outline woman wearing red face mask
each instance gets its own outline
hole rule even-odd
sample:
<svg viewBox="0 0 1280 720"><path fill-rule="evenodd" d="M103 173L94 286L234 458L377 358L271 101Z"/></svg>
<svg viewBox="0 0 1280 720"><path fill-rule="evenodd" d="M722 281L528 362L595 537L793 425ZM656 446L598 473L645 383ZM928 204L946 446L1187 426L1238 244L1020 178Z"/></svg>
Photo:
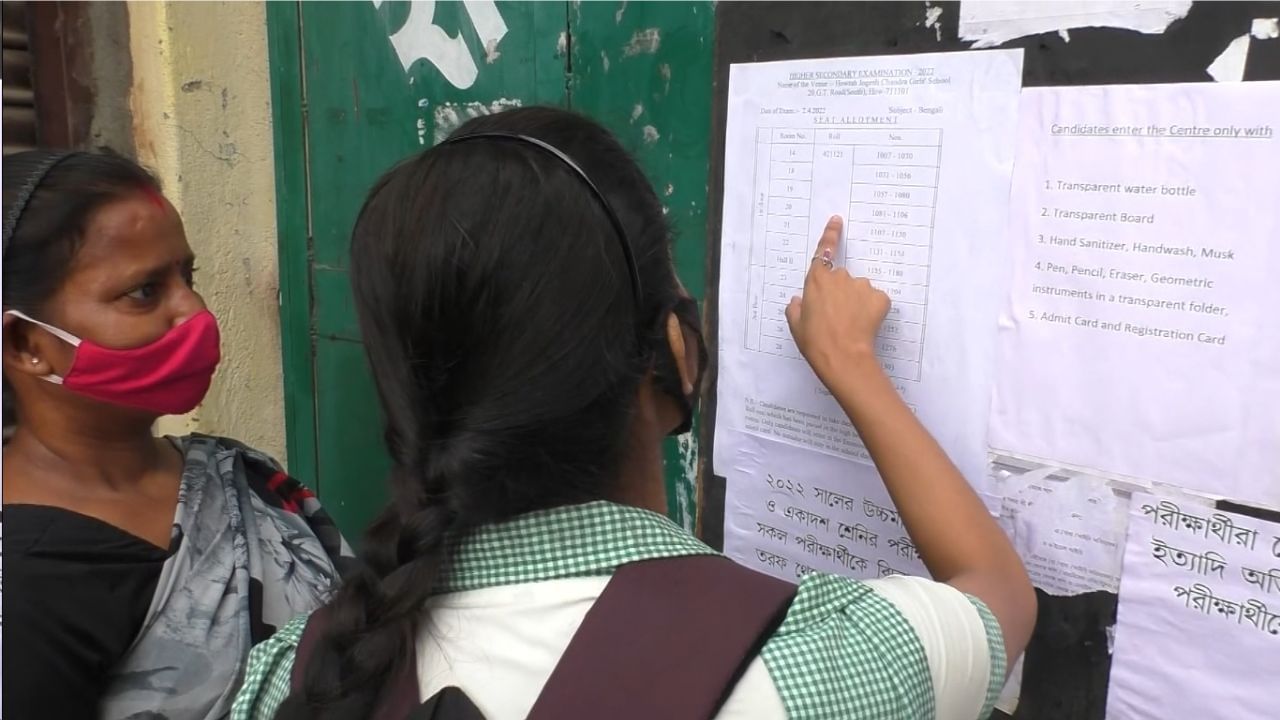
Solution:
<svg viewBox="0 0 1280 720"><path fill-rule="evenodd" d="M4 714L8 717L213 719L227 715L250 648L292 617L322 604L351 551L312 495L265 456L230 440L210 437L154 438L151 429L158 416L190 412L203 399L220 358L218 325L193 286L194 261L180 218L151 175L127 159L107 153L33 151L4 158L3 351L6 438L3 455L5 556Z"/></svg>

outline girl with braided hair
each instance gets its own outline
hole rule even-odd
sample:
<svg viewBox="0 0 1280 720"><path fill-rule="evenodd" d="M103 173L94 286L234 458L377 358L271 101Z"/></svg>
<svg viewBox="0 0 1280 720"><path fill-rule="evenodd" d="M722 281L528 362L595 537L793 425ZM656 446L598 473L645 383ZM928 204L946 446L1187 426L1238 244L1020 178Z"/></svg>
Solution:
<svg viewBox="0 0 1280 720"><path fill-rule="evenodd" d="M4 157L3 362L6 436L3 457L5 718L204 720L225 719L241 680L249 649L298 614L312 610L328 598L349 549L313 496L266 456L229 439L211 437L153 438L152 427L160 415L188 413L203 399L220 358L218 325L194 287L195 263L181 219L153 176L132 161L112 153L31 151Z"/></svg>
<svg viewBox="0 0 1280 720"><path fill-rule="evenodd" d="M293 622L256 650L232 720L447 720L591 719L985 718L1004 679L1007 656L1020 654L1034 622L1034 593L1015 553L976 495L898 395L870 350L889 300L865 281L833 268L842 228L835 217L824 232L804 292L787 311L796 342L864 439L934 580L900 577L862 582L816 572L796 588L733 564L666 519L661 446L665 436L686 431L706 360L696 306L676 278L664 209L637 164L607 131L586 118L553 108L523 108L470 120L443 143L403 162L374 185L353 228L350 270L361 330L385 419L392 499L367 532L363 565L320 612Z"/></svg>

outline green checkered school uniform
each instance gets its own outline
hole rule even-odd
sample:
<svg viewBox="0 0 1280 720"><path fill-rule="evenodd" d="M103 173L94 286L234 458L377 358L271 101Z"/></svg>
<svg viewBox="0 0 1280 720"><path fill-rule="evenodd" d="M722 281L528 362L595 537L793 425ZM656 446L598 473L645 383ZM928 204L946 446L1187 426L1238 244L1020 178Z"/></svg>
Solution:
<svg viewBox="0 0 1280 720"><path fill-rule="evenodd" d="M924 646L902 612L868 583L816 573L804 578L785 619L760 653L790 720L877 718L897 720L935 717L935 693ZM454 542L437 593L446 594L540 581L609 576L621 564L647 559L716 553L660 514L601 501L533 513L503 524L485 526ZM243 688L234 705L230 720L270 720L289 692L294 653L308 618L300 616L252 651ZM981 617L990 658L988 687L981 718L988 715L1004 680L1005 654L1000 629L987 607L974 597L967 597Z"/></svg>

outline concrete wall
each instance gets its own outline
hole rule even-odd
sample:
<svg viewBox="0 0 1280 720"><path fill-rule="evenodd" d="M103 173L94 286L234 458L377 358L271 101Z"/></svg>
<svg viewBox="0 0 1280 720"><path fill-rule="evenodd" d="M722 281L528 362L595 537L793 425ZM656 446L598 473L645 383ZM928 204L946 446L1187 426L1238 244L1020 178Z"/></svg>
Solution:
<svg viewBox="0 0 1280 720"><path fill-rule="evenodd" d="M137 158L159 174L167 196L182 215L190 243L197 256L196 286L220 321L223 337L223 362L205 404L189 417L162 419L159 431L180 434L194 431L231 436L284 460L285 436L279 320L274 168L265 7L261 2L129 2L129 36L133 76L129 100Z"/></svg>
<svg viewBox="0 0 1280 720"><path fill-rule="evenodd" d="M70 31L70 40L85 42L87 46L86 62L93 99L88 138L82 143L89 147L107 146L130 157L136 154L132 133L129 103L133 72L131 50L129 46L128 5L124 3L100 2L82 4L81 22L85 25Z"/></svg>

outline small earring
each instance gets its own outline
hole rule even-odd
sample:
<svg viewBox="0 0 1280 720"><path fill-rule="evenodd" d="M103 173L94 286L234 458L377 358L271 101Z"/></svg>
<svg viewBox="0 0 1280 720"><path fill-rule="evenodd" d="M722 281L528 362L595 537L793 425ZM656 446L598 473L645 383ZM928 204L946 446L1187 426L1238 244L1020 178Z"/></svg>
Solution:
<svg viewBox="0 0 1280 720"><path fill-rule="evenodd" d="M37 358L32 358L31 360L32 364L39 364L40 362L41 361Z"/></svg>

